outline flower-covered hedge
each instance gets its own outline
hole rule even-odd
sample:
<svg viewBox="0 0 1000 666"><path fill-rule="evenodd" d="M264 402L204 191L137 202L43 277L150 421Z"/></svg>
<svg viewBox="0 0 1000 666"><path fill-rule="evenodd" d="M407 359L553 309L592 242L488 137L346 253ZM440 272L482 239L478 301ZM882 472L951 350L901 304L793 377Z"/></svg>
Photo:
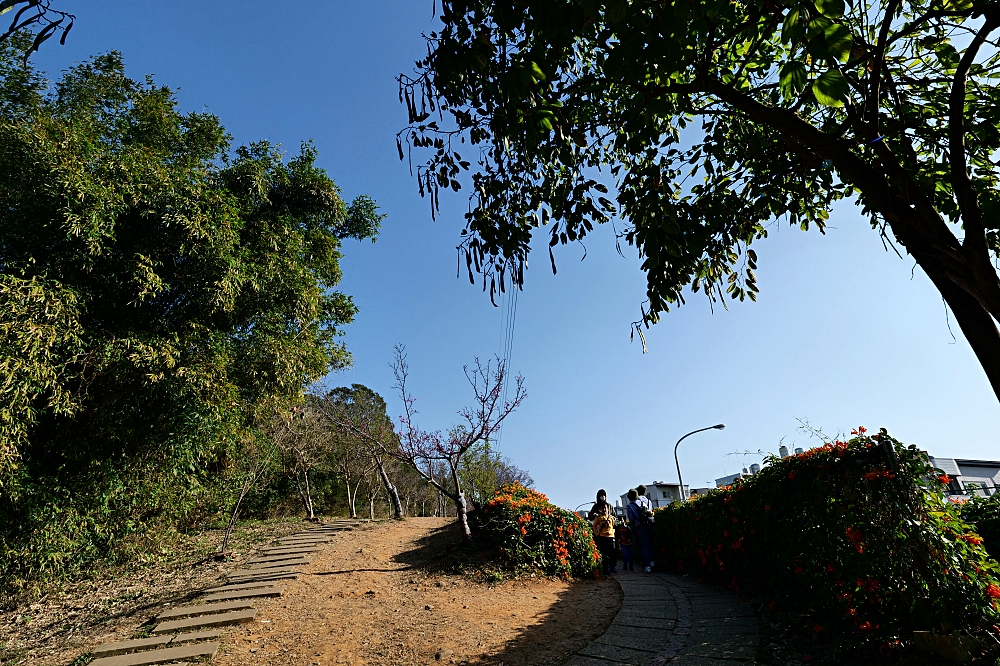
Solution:
<svg viewBox="0 0 1000 666"><path fill-rule="evenodd" d="M989 497L974 496L961 505L961 514L964 519L975 526L975 530L984 540L983 544L990 556L1000 561L1000 495L995 494Z"/></svg>
<svg viewBox="0 0 1000 666"><path fill-rule="evenodd" d="M502 560L512 569L518 571L539 571L549 575L558 575L568 577L584 577L593 574L599 561L599 557L589 524L577 515L551 504L545 495L516 484L501 487L492 499L474 514L477 536L496 549Z"/></svg>
<svg viewBox="0 0 1000 666"><path fill-rule="evenodd" d="M909 641L914 630L986 632L997 635L1000 566L984 551L982 540L943 494L945 479L939 478L924 454L913 446L905 447L884 432L870 437L862 427L849 442L837 441L785 459L770 457L759 473L685 503L676 503L656 513L656 563L666 569L722 584L777 611L790 611L808 619L817 635L849 640L852 645L895 645Z"/></svg>

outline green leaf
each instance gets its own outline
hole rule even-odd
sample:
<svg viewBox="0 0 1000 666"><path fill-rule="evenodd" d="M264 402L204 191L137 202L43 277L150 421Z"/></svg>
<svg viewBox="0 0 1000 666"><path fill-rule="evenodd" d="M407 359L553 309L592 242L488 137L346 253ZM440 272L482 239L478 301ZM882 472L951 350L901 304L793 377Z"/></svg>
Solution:
<svg viewBox="0 0 1000 666"><path fill-rule="evenodd" d="M791 43L801 40L805 33L806 24L799 10L796 9L789 12L782 25L781 36L782 42Z"/></svg>
<svg viewBox="0 0 1000 666"><path fill-rule="evenodd" d="M853 37L850 31L844 26L840 24L833 24L825 30L825 39L827 48L831 57L841 62L848 62L853 44Z"/></svg>
<svg viewBox="0 0 1000 666"><path fill-rule="evenodd" d="M782 96L787 99L791 99L800 93L804 89L807 82L806 68L804 63L795 61L790 61L782 65L779 71L779 83Z"/></svg>
<svg viewBox="0 0 1000 666"><path fill-rule="evenodd" d="M537 81L542 81L546 80L546 76L538 64L534 62L531 62L531 70L534 76Z"/></svg>
<svg viewBox="0 0 1000 666"><path fill-rule="evenodd" d="M842 107L847 99L849 90L848 83L842 74L836 69L830 69L814 81L812 86L813 92L818 102L824 106L833 107Z"/></svg>
<svg viewBox="0 0 1000 666"><path fill-rule="evenodd" d="M950 69L956 68L960 61L957 49L950 43L945 42L938 45L935 49L936 54L943 66Z"/></svg>
<svg viewBox="0 0 1000 666"><path fill-rule="evenodd" d="M845 5L844 0L815 0L814 4L819 12L825 16L835 18L843 16L845 9Z"/></svg>

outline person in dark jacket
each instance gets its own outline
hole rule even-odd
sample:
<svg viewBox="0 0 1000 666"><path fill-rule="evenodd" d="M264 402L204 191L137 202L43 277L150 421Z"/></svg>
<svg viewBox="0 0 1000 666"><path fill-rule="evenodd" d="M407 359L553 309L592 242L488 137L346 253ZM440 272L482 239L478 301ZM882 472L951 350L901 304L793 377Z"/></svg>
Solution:
<svg viewBox="0 0 1000 666"><path fill-rule="evenodd" d="M629 504L626 508L626 516L631 524L633 533L639 546L639 551L643 564L644 569L647 573L651 572L653 565L653 549L652 542L653 520L652 511L641 502L639 493L634 489L628 491Z"/></svg>
<svg viewBox="0 0 1000 666"><path fill-rule="evenodd" d="M631 530L627 522L623 521L616 526L615 533L616 541L621 554L623 565L623 570L633 571L634 551L634 538Z"/></svg>
<svg viewBox="0 0 1000 666"><path fill-rule="evenodd" d="M617 551L615 545L615 521L613 508L607 501L606 492L602 489L598 491L595 504L588 514L588 519L593 521L594 539L600 553L603 565L603 571L604 575L617 573L616 565L617 561Z"/></svg>

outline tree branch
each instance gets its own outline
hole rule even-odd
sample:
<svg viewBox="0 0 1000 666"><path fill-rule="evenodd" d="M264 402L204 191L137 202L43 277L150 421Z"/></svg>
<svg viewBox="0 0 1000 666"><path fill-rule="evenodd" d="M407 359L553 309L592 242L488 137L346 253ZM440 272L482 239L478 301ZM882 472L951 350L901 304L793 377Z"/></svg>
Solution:
<svg viewBox="0 0 1000 666"><path fill-rule="evenodd" d="M902 0L891 0L884 15L876 47L876 53L872 55L873 59L870 75L869 93L864 116L867 121L874 123L874 129L878 130L878 108L882 73L885 67L885 57L888 46L887 42L893 19L901 4Z"/></svg>
<svg viewBox="0 0 1000 666"><path fill-rule="evenodd" d="M965 103L968 75L978 53L988 35L1000 25L1000 14L994 13L987 16L986 20L965 51L956 70L951 88L949 103L949 161L952 179L952 184L961 213L965 235L963 246L966 251L978 253L988 253L976 187L969 176L965 151Z"/></svg>

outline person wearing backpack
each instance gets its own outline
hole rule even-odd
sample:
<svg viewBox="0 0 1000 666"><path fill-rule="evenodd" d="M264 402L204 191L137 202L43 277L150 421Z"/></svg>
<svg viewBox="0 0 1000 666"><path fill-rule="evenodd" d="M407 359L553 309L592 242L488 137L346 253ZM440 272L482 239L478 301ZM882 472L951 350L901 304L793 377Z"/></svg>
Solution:
<svg viewBox="0 0 1000 666"><path fill-rule="evenodd" d="M632 526L633 533L638 543L640 556L642 560L644 569L647 573L651 572L654 565L652 540L653 536L653 518L652 511L645 503L641 502L639 493L634 489L629 489L628 494L629 503L626 509L626 515ZM644 498L648 504L648 498Z"/></svg>
<svg viewBox="0 0 1000 666"><path fill-rule="evenodd" d="M598 491L595 504L588 514L588 519L593 521L594 538L602 559L604 575L616 574L617 552L615 545L615 520L613 507L607 501L606 492L602 489Z"/></svg>

